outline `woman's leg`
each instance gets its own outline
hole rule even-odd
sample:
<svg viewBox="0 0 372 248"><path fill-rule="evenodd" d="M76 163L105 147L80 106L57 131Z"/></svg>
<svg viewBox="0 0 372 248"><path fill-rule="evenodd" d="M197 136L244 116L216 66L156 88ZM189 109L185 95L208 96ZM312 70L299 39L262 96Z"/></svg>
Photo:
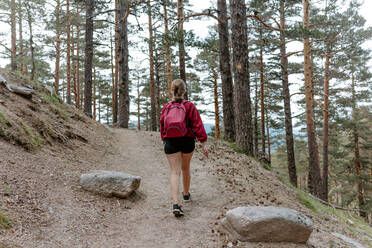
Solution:
<svg viewBox="0 0 372 248"><path fill-rule="evenodd" d="M178 204L178 199L179 201L178 194L179 185L180 177L182 158L182 155L180 151L176 153L168 154L166 156L168 160L168 162L170 166L171 171L170 180L171 187L172 201L173 204Z"/></svg>
<svg viewBox="0 0 372 248"><path fill-rule="evenodd" d="M182 153L182 168L183 186L184 190L183 191L185 195L187 195L189 194L190 184L190 178L191 180L190 171L190 165L191 159L193 155L193 152L189 153Z"/></svg>

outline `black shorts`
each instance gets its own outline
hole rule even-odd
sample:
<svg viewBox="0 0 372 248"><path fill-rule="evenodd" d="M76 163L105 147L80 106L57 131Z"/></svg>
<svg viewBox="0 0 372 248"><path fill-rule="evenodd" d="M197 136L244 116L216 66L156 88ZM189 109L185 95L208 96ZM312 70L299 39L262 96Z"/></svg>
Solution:
<svg viewBox="0 0 372 248"><path fill-rule="evenodd" d="M191 153L194 151L195 147L195 142L194 138L190 137L181 137L177 138L165 138L164 141L164 150L166 154L171 154L179 152L186 153Z"/></svg>

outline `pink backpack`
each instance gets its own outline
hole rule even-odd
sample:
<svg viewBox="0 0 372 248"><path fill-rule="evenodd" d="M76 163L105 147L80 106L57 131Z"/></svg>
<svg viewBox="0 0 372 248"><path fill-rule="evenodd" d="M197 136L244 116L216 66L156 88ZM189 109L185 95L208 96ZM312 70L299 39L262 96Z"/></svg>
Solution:
<svg viewBox="0 0 372 248"><path fill-rule="evenodd" d="M170 138L179 137L183 137L187 134L186 119L186 109L184 105L185 101L184 99L181 103L173 102L169 102L165 110L164 115L164 131L166 132L165 137Z"/></svg>

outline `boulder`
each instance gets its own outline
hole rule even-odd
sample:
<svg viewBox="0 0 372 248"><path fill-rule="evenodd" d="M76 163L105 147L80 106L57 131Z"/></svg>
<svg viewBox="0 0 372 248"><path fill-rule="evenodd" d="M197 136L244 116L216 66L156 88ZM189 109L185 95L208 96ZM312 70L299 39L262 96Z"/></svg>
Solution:
<svg viewBox="0 0 372 248"><path fill-rule="evenodd" d="M241 241L262 242L281 242L306 243L309 238L312 231L312 221L304 215L292 209L275 207L247 206L249 207L240 207L230 210L226 213L226 217L222 221L222 227L226 229L233 237Z"/></svg>
<svg viewBox="0 0 372 248"><path fill-rule="evenodd" d="M80 178L80 184L85 190L106 196L115 196L121 198L126 198L134 191L140 186L141 177L125 173L120 172L99 170L100 171L94 171L90 173L86 174L82 174Z"/></svg>
<svg viewBox="0 0 372 248"><path fill-rule="evenodd" d="M333 232L332 235L341 239L345 242L353 246L353 247L360 248L365 248L365 247L356 241L339 233Z"/></svg>

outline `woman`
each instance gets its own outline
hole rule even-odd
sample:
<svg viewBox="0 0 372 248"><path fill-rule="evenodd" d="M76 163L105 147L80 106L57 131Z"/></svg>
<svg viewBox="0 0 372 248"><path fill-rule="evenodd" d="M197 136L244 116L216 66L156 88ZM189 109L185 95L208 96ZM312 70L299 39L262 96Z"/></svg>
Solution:
<svg viewBox="0 0 372 248"><path fill-rule="evenodd" d="M173 214L177 217L183 216L184 214L179 203L178 191L181 171L182 171L183 187L183 198L184 202L190 202L191 198L189 190L190 188L190 163L195 146L195 139L199 140L202 144L204 156L208 157L208 152L206 148L207 135L204 128L200 115L194 104L188 101L184 100L184 94L186 90L186 86L183 80L177 79L171 83L171 91L174 98L163 107L160 120L160 127L161 137L164 142L164 149L171 171L170 179L173 208Z"/></svg>

